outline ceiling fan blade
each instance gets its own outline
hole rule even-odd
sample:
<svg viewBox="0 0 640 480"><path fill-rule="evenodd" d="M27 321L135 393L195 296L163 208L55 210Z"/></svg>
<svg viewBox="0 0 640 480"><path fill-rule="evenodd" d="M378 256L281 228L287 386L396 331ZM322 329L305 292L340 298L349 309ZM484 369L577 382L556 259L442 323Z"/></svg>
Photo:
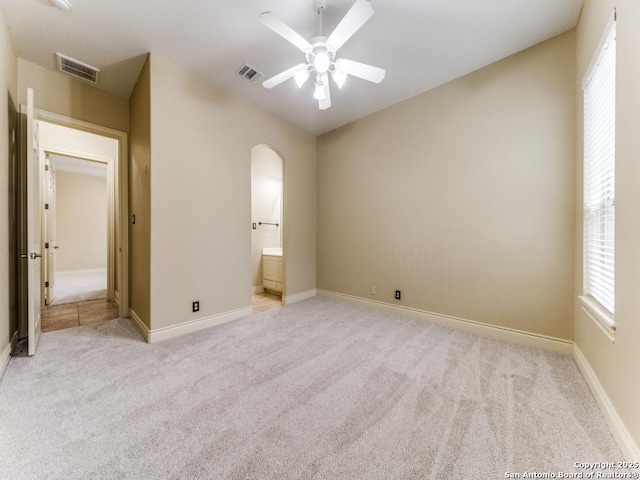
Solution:
<svg viewBox="0 0 640 480"><path fill-rule="evenodd" d="M270 89L289 79L293 77L296 71L303 69L306 69L307 65L303 63L301 63L284 71L264 81L262 84L264 88Z"/></svg>
<svg viewBox="0 0 640 480"><path fill-rule="evenodd" d="M371 3L367 0L357 0L328 38L326 42L335 52L368 21L374 13Z"/></svg>
<svg viewBox="0 0 640 480"><path fill-rule="evenodd" d="M285 23L270 12L264 12L260 14L259 19L263 24L282 37L297 47L304 52L311 49L311 44Z"/></svg>
<svg viewBox="0 0 640 480"><path fill-rule="evenodd" d="M331 107L330 87L329 82L328 76L326 73L322 75L322 79L324 87L325 97L321 100L318 101L319 109L321 110L325 110Z"/></svg>
<svg viewBox="0 0 640 480"><path fill-rule="evenodd" d="M338 58L335 63L336 68L350 75L378 84L385 78L386 70L378 67L342 58Z"/></svg>

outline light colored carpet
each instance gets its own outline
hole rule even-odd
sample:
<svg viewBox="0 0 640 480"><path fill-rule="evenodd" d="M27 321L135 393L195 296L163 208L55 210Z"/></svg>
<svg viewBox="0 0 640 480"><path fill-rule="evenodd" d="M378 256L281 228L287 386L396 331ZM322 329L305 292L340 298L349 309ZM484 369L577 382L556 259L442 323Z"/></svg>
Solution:
<svg viewBox="0 0 640 480"><path fill-rule="evenodd" d="M90 270L59 272L56 275L56 281L55 296L50 305L57 305L73 303L78 303L86 301L106 298L107 290L107 273L106 269Z"/></svg>
<svg viewBox="0 0 640 480"><path fill-rule="evenodd" d="M35 358L13 358L0 385L0 479L498 479L508 472L538 471L543 472L573 471L575 461L622 460L622 456L573 360L566 356L452 330L377 311L320 298L315 298L154 345L145 344L128 319L43 334Z"/></svg>

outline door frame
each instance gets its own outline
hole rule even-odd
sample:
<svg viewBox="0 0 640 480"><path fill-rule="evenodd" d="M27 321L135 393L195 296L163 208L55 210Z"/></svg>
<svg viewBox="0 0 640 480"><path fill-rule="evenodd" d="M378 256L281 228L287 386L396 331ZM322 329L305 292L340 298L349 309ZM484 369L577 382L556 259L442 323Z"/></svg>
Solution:
<svg viewBox="0 0 640 480"><path fill-rule="evenodd" d="M285 156L279 149L268 143L257 143L250 148L249 161L249 165L250 173L249 177L250 185L250 214L251 222L255 221L252 205L253 190L251 184L253 177L252 168L256 147L263 147L272 151L281 161L282 182L281 189L281 209L280 213L281 217L280 242L282 247L283 283L283 287L281 295L282 304L286 303L287 282L286 279L286 270L288 243L287 239L288 237L287 196L287 161ZM250 256L253 272L253 257L254 229L252 228L250 235L251 241ZM252 286L252 293L254 293L253 288L253 274L252 272L250 283Z"/></svg>
<svg viewBox="0 0 640 480"><path fill-rule="evenodd" d="M116 183L115 166L117 159L82 153L73 149L54 147L49 146L41 140L40 150L48 163L50 155L60 155L84 161L99 163L106 165L107 171L106 181L108 197L107 202L107 298L116 298L116 281L115 274L118 270L116 264L117 255L116 250L116 202L117 195L115 191ZM47 276L48 270L46 261L45 267L41 273L43 286L48 279ZM43 227L42 234L43 235L42 242L46 246L47 241L47 229ZM47 306L45 301L46 297L46 292L42 297L41 303L43 307ZM47 187L43 184L43 191Z"/></svg>
<svg viewBox="0 0 640 480"><path fill-rule="evenodd" d="M129 317L129 220L128 179L128 136L125 132L94 124L62 115L37 109L37 119L41 121L65 127L114 139L118 141L118 158L110 162L106 159L99 159L84 155L79 155L82 158L106 162L108 166L108 186L110 198L109 204L110 208L109 216L114 218L109 220L108 243L114 247L108 247L108 259L109 267L114 266L116 274L114 278L113 297L119 307L119 317ZM61 153L66 155L78 157L78 153L62 152L58 150L45 149L47 153Z"/></svg>
<svg viewBox="0 0 640 480"><path fill-rule="evenodd" d="M55 282L51 283L55 278L55 266L51 266L55 263L54 258L56 246L55 242L51 242L51 230L55 231L55 223L56 199L55 188L51 196L51 186L55 184L55 173L52 168L48 157L48 153L45 150L44 155L45 166L44 181L42 187L43 199L46 206L43 214L42 229L43 240L45 247L43 253L43 262L44 270L41 274L43 285L42 306L45 307L49 305L48 300L50 296L51 290L55 288ZM49 275L53 269L54 275Z"/></svg>

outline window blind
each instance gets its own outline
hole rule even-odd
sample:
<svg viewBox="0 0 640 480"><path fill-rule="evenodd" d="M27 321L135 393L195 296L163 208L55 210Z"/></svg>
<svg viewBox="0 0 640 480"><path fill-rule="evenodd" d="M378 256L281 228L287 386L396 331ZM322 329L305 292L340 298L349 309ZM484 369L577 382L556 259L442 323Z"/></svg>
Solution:
<svg viewBox="0 0 640 480"><path fill-rule="evenodd" d="M583 83L584 115L584 228L583 232L584 248L584 294L592 298L613 315L614 311L615 285L614 267L615 237L615 94L616 72L616 31L614 18L610 23L597 51Z"/></svg>

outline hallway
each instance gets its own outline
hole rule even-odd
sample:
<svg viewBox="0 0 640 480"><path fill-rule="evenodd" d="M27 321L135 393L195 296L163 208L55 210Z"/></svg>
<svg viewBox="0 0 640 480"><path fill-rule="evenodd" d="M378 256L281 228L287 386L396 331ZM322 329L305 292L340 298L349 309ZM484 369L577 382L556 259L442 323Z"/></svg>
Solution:
<svg viewBox="0 0 640 480"><path fill-rule="evenodd" d="M104 321L111 320L118 318L118 307L116 303L111 300L103 299L75 303L49 306L42 310L42 332L44 333L85 325L100 323Z"/></svg>

